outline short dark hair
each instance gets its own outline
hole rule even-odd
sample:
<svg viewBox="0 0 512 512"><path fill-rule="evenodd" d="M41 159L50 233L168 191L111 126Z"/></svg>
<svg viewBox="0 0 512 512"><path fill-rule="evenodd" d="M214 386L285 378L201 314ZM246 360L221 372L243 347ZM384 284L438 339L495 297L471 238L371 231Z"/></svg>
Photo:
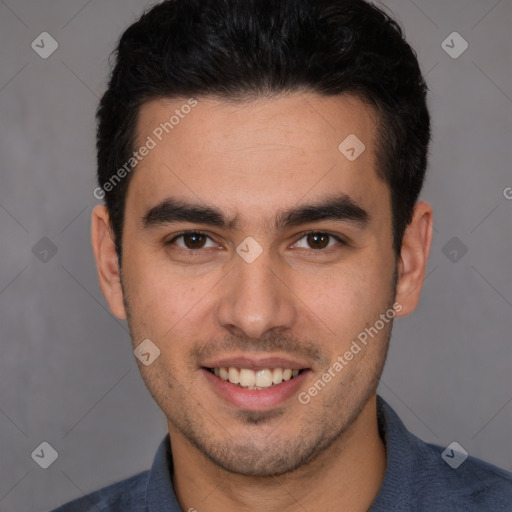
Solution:
<svg viewBox="0 0 512 512"><path fill-rule="evenodd" d="M98 126L97 139L98 182L101 188L133 156L139 108L150 99L211 96L232 101L248 101L255 98L297 92L311 92L326 96L348 93L356 96L374 108L378 119L377 155L378 175L390 186L394 251L399 255L405 228L409 223L424 180L430 136L430 118L426 103L427 88L414 51L407 43L399 25L384 11L362 0L166 0L146 12L124 32L115 51L116 60L107 89L101 100L97 113ZM126 193L132 172L104 194L120 263Z"/></svg>

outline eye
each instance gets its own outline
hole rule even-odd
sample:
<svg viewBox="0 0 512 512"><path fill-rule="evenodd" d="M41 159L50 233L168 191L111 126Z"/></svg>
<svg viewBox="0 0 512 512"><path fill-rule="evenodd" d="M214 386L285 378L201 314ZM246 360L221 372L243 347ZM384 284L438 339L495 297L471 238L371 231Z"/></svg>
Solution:
<svg viewBox="0 0 512 512"><path fill-rule="evenodd" d="M168 245L174 245L187 252L201 251L202 249L217 248L218 246L209 235L200 231L186 231L175 236L165 244ZM315 251L323 251L329 249L337 244L346 245L343 239L335 235L329 233L316 231L306 233L295 243L293 247L301 249L312 249Z"/></svg>
<svg viewBox="0 0 512 512"><path fill-rule="evenodd" d="M166 243L166 245L174 244L182 249L191 251L203 249L208 248L217 247L217 244L206 234L202 232L196 231L187 231L189 232L184 232L176 236ZM209 246L205 245L209 239L212 245ZM177 243L178 239L182 241L181 243Z"/></svg>
<svg viewBox="0 0 512 512"><path fill-rule="evenodd" d="M310 232L303 235L295 245L301 248L311 248L314 250L324 250L331 247L336 244L334 243L330 245L329 243L329 239L333 240L341 245L345 245L345 243L340 237L333 235L329 233L321 232ZM305 242L309 247L302 245L302 247L299 245L301 240L305 240Z"/></svg>

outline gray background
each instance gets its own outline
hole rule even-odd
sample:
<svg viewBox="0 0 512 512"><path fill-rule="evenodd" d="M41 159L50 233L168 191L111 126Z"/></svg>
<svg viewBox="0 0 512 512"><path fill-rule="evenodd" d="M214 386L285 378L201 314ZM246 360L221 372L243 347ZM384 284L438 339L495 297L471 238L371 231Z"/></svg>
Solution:
<svg viewBox="0 0 512 512"><path fill-rule="evenodd" d="M88 235L95 183L94 113L109 70L108 57L122 31L150 4L142 0L8 0L0 3L0 170L0 339L0 508L1 512L42 511L149 467L158 443L166 432L165 420L143 385L133 358L126 326L110 314L98 286ZM426 440L445 446L456 440L470 453L512 471L512 382L511 378L512 278L510 267L512 248L512 203L503 192L512 185L512 65L512 2L505 0L399 0L385 2L396 14L417 54L431 89L430 100L434 134L428 178L422 197L435 207L435 234L422 301L414 315L396 321L392 343L380 390L413 432ZM49 469L41 469L30 456L41 441L48 441L60 455ZM30 46L42 31L48 31L59 43L56 53L43 60ZM440 45L455 30L469 43L469 48L455 60ZM45 236L58 250L45 264L44 253L31 250ZM463 245L469 250L461 259Z"/></svg>

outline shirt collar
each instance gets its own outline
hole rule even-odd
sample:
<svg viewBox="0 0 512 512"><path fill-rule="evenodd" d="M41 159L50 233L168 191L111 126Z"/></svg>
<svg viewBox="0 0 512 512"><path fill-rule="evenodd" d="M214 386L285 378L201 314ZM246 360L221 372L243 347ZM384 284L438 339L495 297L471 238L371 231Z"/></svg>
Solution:
<svg viewBox="0 0 512 512"><path fill-rule="evenodd" d="M380 489L368 512L376 512L394 510L402 510L399 504L408 504L412 502L411 490L412 486L408 484L417 470L417 464L415 456L418 450L418 439L408 431L399 417L387 402L381 397L377 395L377 416L379 433L385 445L386 455L386 469L383 481Z"/></svg>
<svg viewBox="0 0 512 512"><path fill-rule="evenodd" d="M173 465L169 433L167 434L160 444L154 459L148 478L146 488L146 512L181 512L182 510L177 500L172 483Z"/></svg>
<svg viewBox="0 0 512 512"><path fill-rule="evenodd" d="M410 503L411 486L405 485L404 479L407 480L413 473L415 466L413 454L418 450L416 437L409 433L399 417L381 396L377 396L377 415L379 432L385 444L387 460L385 476L380 490L369 511L376 512L391 510L397 506L397 502ZM172 483L173 465L169 433L160 443L148 477L146 488L146 512L181 512L181 508L177 500Z"/></svg>

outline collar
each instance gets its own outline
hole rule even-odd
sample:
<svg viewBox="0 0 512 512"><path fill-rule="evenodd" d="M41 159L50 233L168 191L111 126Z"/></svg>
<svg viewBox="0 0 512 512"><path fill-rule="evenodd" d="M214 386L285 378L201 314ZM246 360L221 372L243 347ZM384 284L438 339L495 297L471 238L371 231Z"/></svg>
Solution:
<svg viewBox="0 0 512 512"><path fill-rule="evenodd" d="M413 474L416 467L414 456L418 449L418 440L406 428L398 416L383 398L377 395L377 415L379 432L385 444L387 460L385 476L380 490L369 511L374 512L392 510L411 502L411 490L412 486L404 485L404 479ZM161 442L154 459L148 478L145 492L146 502L146 512L181 512L182 510L177 500L172 483L173 465L170 438L168 433Z"/></svg>
<svg viewBox="0 0 512 512"><path fill-rule="evenodd" d="M407 430L400 418L386 401L377 394L377 416L379 433L385 445L386 455L386 468L384 478L380 489L368 512L376 512L394 510L408 509L408 505L413 502L412 497L412 486L406 483L418 469L416 456L419 448L419 440Z"/></svg>

